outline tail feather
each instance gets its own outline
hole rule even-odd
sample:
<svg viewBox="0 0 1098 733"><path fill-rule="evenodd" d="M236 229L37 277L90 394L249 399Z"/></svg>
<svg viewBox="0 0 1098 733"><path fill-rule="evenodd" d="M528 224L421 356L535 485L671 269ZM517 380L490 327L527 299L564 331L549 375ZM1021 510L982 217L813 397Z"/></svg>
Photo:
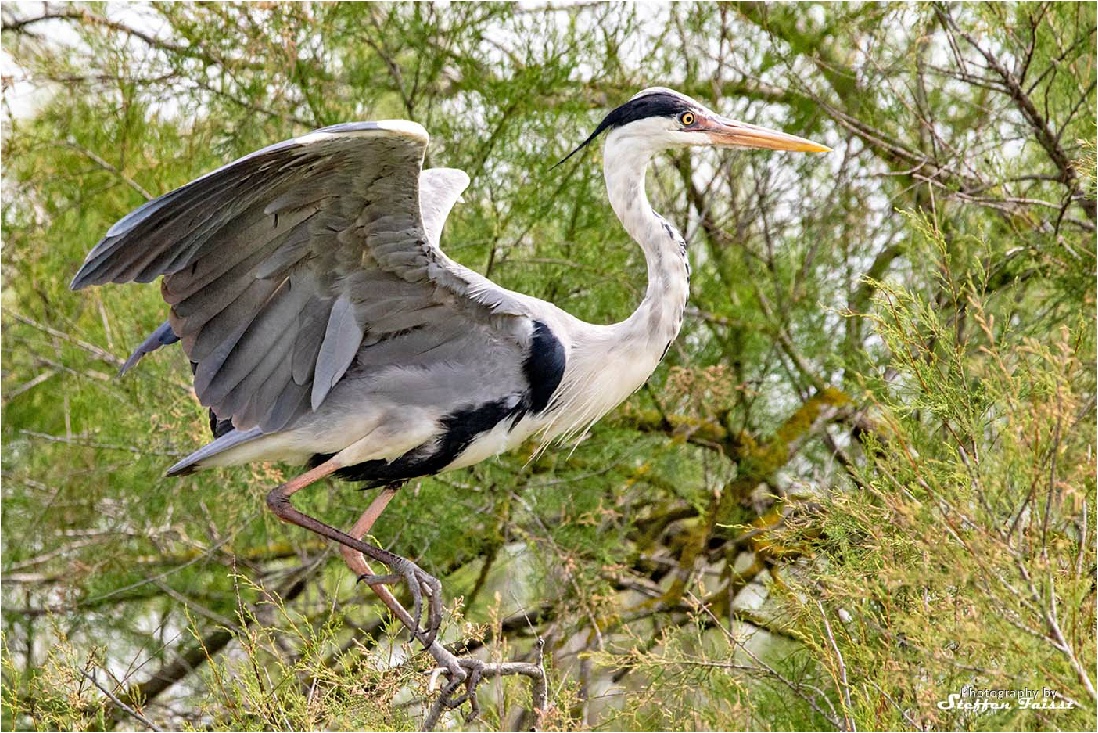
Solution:
<svg viewBox="0 0 1098 733"><path fill-rule="evenodd" d="M258 438L265 433L257 426L244 431L233 430L225 434L191 454L168 469L167 476L177 476L188 475L202 468L201 463L206 460L231 448Z"/></svg>

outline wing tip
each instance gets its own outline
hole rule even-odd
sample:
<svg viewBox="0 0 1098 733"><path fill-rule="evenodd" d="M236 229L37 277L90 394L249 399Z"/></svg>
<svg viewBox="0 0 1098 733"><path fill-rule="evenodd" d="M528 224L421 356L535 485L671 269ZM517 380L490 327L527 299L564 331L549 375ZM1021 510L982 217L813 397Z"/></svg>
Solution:
<svg viewBox="0 0 1098 733"><path fill-rule="evenodd" d="M209 461L214 457L236 446L261 437L264 433L258 426L244 430L231 430L194 452L190 454L166 470L166 476L186 476L212 465L231 465L232 462Z"/></svg>
<svg viewBox="0 0 1098 733"><path fill-rule="evenodd" d="M70 290L75 291L80 291L92 286L101 286L111 282L117 282L109 276L104 276L99 267L89 267L84 265L73 277L69 285Z"/></svg>

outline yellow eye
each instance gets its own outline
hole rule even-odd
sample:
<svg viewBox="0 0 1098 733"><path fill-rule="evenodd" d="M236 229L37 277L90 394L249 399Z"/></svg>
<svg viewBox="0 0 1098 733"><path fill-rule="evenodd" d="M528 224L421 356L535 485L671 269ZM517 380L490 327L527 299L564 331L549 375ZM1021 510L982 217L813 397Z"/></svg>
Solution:
<svg viewBox="0 0 1098 733"><path fill-rule="evenodd" d="M679 119L680 123L684 126L689 126L695 123L695 117L694 113L687 111L682 114Z"/></svg>

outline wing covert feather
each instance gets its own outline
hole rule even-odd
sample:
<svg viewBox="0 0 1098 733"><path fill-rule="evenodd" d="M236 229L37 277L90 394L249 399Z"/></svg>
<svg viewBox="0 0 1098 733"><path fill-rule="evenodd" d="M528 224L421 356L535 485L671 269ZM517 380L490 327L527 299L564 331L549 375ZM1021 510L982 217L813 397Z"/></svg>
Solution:
<svg viewBox="0 0 1098 733"><path fill-rule="evenodd" d="M355 309L349 298L344 294L339 297L333 305L316 360L311 397L311 406L315 410L346 371L362 343L363 329L356 318Z"/></svg>

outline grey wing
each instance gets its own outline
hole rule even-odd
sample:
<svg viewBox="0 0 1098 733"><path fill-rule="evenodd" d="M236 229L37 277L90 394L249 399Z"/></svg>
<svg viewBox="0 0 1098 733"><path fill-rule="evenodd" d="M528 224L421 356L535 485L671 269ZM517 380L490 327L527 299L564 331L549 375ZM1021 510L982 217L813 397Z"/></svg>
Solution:
<svg viewBox="0 0 1098 733"><path fill-rule="evenodd" d="M419 179L419 195L422 224L428 244L435 248L439 248L442 228L452 208L461 199L461 195L471 180L464 171L448 168L435 168L421 171ZM136 348L120 369L120 377L131 369L144 357L156 350L179 341L179 337L172 331L170 322L165 321Z"/></svg>
<svg viewBox="0 0 1098 733"><path fill-rule="evenodd" d="M390 341L403 342L399 335L423 330L408 346L418 353L444 349L448 338L474 333L497 348L504 343L520 361L533 331L524 311L520 298L455 264L439 251L436 240L443 220L465 183L448 174L425 176L428 188L438 185L450 202L423 213L419 204L420 168L429 136L418 124L402 121L337 125L260 150L142 206L115 224L90 254L72 282L73 289L110 282L149 281L163 274L162 294L171 307L169 324L195 367L195 389L202 403L239 429L279 430L307 411L317 409L363 349ZM385 350L394 359L409 358L393 344Z"/></svg>

